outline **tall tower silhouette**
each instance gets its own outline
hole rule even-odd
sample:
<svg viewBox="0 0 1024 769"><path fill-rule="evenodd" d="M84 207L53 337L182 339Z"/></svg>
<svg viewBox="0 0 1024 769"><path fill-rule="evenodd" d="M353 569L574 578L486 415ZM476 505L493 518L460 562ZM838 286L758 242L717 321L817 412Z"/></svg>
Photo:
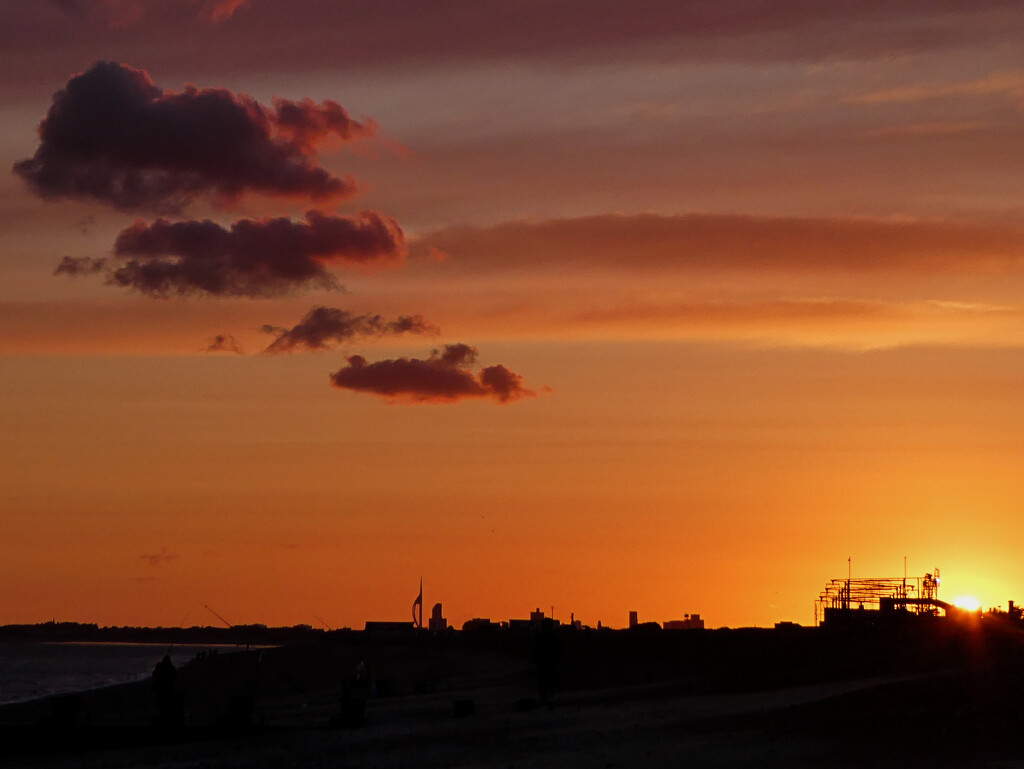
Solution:
<svg viewBox="0 0 1024 769"><path fill-rule="evenodd" d="M420 582L419 593L412 606L412 616L414 627L418 629L422 628L423 601L422 584L422 576Z"/></svg>

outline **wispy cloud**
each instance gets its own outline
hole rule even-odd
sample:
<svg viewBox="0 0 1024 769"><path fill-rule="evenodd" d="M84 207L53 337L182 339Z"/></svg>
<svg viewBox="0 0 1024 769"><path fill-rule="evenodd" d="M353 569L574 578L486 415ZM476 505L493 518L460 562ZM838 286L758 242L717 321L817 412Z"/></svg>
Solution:
<svg viewBox="0 0 1024 769"><path fill-rule="evenodd" d="M247 4L248 0L195 0L201 4L201 16L208 18L211 22L222 22L231 18L239 8Z"/></svg>
<svg viewBox="0 0 1024 769"><path fill-rule="evenodd" d="M168 0L50 0L65 12L82 19L87 13L99 15L109 27L116 30L130 28L141 22L152 11L168 4ZM246 4L248 0L186 0L194 8L194 19L217 23L229 20L239 8ZM178 5L184 4L179 0Z"/></svg>
<svg viewBox="0 0 1024 769"><path fill-rule="evenodd" d="M145 561L150 567L156 567L170 563L178 559L180 555L168 551L165 547L161 547L159 552L152 554L144 554L140 556L140 560Z"/></svg>
<svg viewBox="0 0 1024 769"><path fill-rule="evenodd" d="M845 102L857 104L914 103L939 99L1000 94L1007 95L1018 101L1024 101L1024 72L1000 72L974 79L954 82L909 84L848 97Z"/></svg>
<svg viewBox="0 0 1024 769"><path fill-rule="evenodd" d="M378 315L363 314L359 315L335 308L315 306L292 328L279 327L267 324L262 327L263 332L276 335L275 339L263 352L272 354L287 353L303 350L312 351L330 350L339 343L362 337L408 334L440 334L439 328L425 320L422 316L402 316L391 322Z"/></svg>
<svg viewBox="0 0 1024 769"><path fill-rule="evenodd" d="M864 132L860 135L866 139L890 139L932 137L954 136L988 130L994 127L992 123L980 121L933 121L926 122L899 124L873 129Z"/></svg>

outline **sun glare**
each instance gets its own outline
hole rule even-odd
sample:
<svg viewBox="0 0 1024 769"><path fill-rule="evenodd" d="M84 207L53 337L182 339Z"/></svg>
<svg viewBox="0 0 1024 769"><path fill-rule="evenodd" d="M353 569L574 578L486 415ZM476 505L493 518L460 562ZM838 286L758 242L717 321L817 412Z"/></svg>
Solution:
<svg viewBox="0 0 1024 769"><path fill-rule="evenodd" d="M967 611L979 611L981 604L979 600L971 596L962 596L957 598L953 602L954 606Z"/></svg>

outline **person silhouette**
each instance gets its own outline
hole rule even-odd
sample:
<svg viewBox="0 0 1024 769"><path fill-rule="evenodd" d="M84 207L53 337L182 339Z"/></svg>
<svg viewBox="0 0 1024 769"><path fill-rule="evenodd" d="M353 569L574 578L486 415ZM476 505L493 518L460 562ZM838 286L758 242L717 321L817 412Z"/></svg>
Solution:
<svg viewBox="0 0 1024 769"><path fill-rule="evenodd" d="M153 673L153 687L156 697L160 720L161 724L168 727L180 725L182 721L182 715L181 704L176 691L176 670L169 655L165 655L161 661L155 667Z"/></svg>

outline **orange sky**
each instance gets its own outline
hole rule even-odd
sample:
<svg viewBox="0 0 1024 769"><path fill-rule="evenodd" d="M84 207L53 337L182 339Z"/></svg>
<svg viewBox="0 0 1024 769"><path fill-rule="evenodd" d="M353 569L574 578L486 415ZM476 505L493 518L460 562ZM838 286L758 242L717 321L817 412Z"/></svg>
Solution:
<svg viewBox="0 0 1024 769"><path fill-rule="evenodd" d="M1013 3L656 2L513 2L472 14L467 0L443 0L428 14L406 0L280 3L129 0L89 3L0 4L0 157L22 170L0 177L0 515L0 623L68 619L114 624L209 623L206 602L234 622L349 624L406 617L421 574L427 607L440 600L450 621L521 616L537 606L620 627L631 609L658 622L699 611L712 627L813 621L813 600L829 577L890 575L943 570L942 597L974 594L988 607L1021 597L1020 537L1024 290L1023 12ZM322 339L324 349L261 353L317 306L343 310L347 330ZM97 136L59 92L88 73L115 149L80 149ZM253 132L234 141L223 115L198 136L187 134L189 116L214 102L244 110ZM151 90L123 114L109 93L131 71ZM176 199L128 197L127 178L177 186ZM384 229L349 233L360 211L378 211ZM320 195L324 179L352 180L358 195ZM434 332L403 333L388 324L416 315ZM245 354L206 351L219 335ZM460 343L477 348L476 358L445 359ZM53 274L65 256L80 274ZM128 227L150 239L125 246Z"/></svg>

